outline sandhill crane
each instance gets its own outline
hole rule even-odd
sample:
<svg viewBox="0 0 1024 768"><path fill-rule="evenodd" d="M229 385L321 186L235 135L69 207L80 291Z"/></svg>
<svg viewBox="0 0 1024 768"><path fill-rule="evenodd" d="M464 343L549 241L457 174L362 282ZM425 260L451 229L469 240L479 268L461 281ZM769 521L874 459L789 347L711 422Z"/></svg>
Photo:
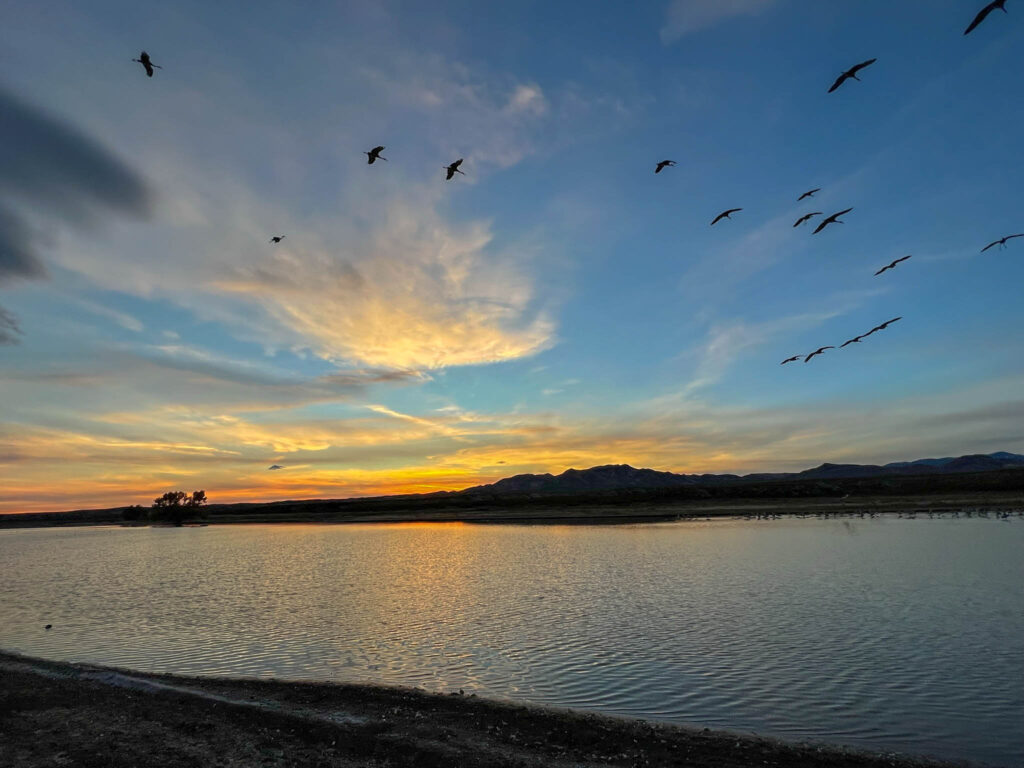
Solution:
<svg viewBox="0 0 1024 768"><path fill-rule="evenodd" d="M271 238L269 242L276 244L281 242L287 236L281 235L283 236L274 236Z"/></svg>
<svg viewBox="0 0 1024 768"><path fill-rule="evenodd" d="M823 354L826 350L836 348L833 346L826 346L822 347L808 355L804 360L805 363L810 361L814 356Z"/></svg>
<svg viewBox="0 0 1024 768"><path fill-rule="evenodd" d="M833 214L822 221L815 230L813 234L818 234L830 224L837 223L845 223L839 220L839 217L848 213L854 209L852 207Z"/></svg>
<svg viewBox="0 0 1024 768"><path fill-rule="evenodd" d="M982 253L997 245L1004 249L1008 240L1020 237L1024 237L1024 233L1020 234L1016 234L1004 237L991 243L981 250Z"/></svg>
<svg viewBox="0 0 1024 768"><path fill-rule="evenodd" d="M132 61L142 64L148 77L152 77L154 73L154 68L163 68L159 65L152 64L149 54L145 51L141 51L139 59L132 59Z"/></svg>
<svg viewBox="0 0 1024 768"><path fill-rule="evenodd" d="M846 80L852 78L859 81L857 76L857 72L871 65L877 61L876 57L860 63L852 67L840 75L827 92L831 93L838 89Z"/></svg>
<svg viewBox="0 0 1024 768"><path fill-rule="evenodd" d="M446 179L451 180L454 176L455 173L459 173L465 175L459 168L464 159L461 158L456 161L445 167L447 174Z"/></svg>
<svg viewBox="0 0 1024 768"><path fill-rule="evenodd" d="M880 325L875 327L870 331L866 334L864 334L865 337L874 333L878 331L884 330L890 325L902 319L902 317L897 317L887 321Z"/></svg>
<svg viewBox="0 0 1024 768"><path fill-rule="evenodd" d="M817 193L822 188L815 188L804 193L798 198L798 202L799 202L807 198L813 197L815 193Z"/></svg>
<svg viewBox="0 0 1024 768"><path fill-rule="evenodd" d="M784 365L801 359L804 355L795 355L781 362L780 365Z"/></svg>
<svg viewBox="0 0 1024 768"><path fill-rule="evenodd" d="M368 164L372 164L378 159L386 161L388 160L379 154L386 148L383 146L376 146L371 151L363 153L368 155Z"/></svg>
<svg viewBox="0 0 1024 768"><path fill-rule="evenodd" d="M983 22L991 12L997 8L1007 13L1005 6L1006 0L994 0L982 9L966 29L963 35L967 35Z"/></svg>
<svg viewBox="0 0 1024 768"><path fill-rule="evenodd" d="M822 215L823 212L812 212L800 217L793 225L794 228L799 226L805 223L815 216Z"/></svg>
<svg viewBox="0 0 1024 768"><path fill-rule="evenodd" d="M668 160L664 160L659 162L658 161L656 168L654 172L656 174L660 173L665 167L671 167L677 165L676 161Z"/></svg>
<svg viewBox="0 0 1024 768"><path fill-rule="evenodd" d="M732 208L734 209L729 209L717 215L711 223L711 226L713 226L717 223L723 219L731 219L731 214L744 210L741 208Z"/></svg>
<svg viewBox="0 0 1024 768"><path fill-rule="evenodd" d="M896 265L911 258L911 255L907 255L907 256L897 259L877 271L874 275L877 276L881 274L890 269L894 269Z"/></svg>

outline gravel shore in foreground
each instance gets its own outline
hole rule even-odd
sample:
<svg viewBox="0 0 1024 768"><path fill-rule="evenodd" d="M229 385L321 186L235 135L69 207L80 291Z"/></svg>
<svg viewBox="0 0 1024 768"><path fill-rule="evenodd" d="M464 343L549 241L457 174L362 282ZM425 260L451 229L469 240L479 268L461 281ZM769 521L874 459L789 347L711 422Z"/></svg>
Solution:
<svg viewBox="0 0 1024 768"><path fill-rule="evenodd" d="M810 768L937 768L954 764L804 744L789 744L767 739L481 699L474 696L430 694L418 690L361 685L179 677L52 662L0 652L0 767L92 766L169 768L173 766L392 766L492 768L623 766L689 766L693 768Z"/></svg>

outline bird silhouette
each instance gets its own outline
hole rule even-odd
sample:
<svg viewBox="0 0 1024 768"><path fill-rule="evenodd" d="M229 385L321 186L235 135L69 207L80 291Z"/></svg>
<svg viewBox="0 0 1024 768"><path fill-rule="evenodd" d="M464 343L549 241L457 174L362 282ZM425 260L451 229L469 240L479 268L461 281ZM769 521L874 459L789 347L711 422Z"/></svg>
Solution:
<svg viewBox="0 0 1024 768"><path fill-rule="evenodd" d="M797 227L805 223L815 216L820 215L824 212L812 212L802 216L794 223L793 228Z"/></svg>
<svg viewBox="0 0 1024 768"><path fill-rule="evenodd" d="M826 346L822 347L808 355L804 360L805 363L810 361L814 356L823 354L826 350L831 349L835 349L835 346Z"/></svg>
<svg viewBox="0 0 1024 768"><path fill-rule="evenodd" d="M445 167L447 174L446 179L451 180L454 176L455 173L459 173L465 175L459 168L464 159L461 158L456 161Z"/></svg>
<svg viewBox="0 0 1024 768"><path fill-rule="evenodd" d="M655 174L659 173L666 167L671 167L677 165L676 161L668 160L665 160L658 162L655 170Z"/></svg>
<svg viewBox="0 0 1024 768"><path fill-rule="evenodd" d="M816 188L803 193L798 199L798 203L804 199L813 197L816 192L820 191L820 188Z"/></svg>
<svg viewBox="0 0 1024 768"><path fill-rule="evenodd" d="M152 64L149 54L145 51L141 51L139 59L132 59L132 61L142 64L148 77L152 77L154 73L154 68L163 68L159 65Z"/></svg>
<svg viewBox="0 0 1024 768"><path fill-rule="evenodd" d="M865 337L874 333L878 331L884 330L890 325L902 319L902 317L897 317L887 321L880 325L875 327L863 336Z"/></svg>
<svg viewBox="0 0 1024 768"><path fill-rule="evenodd" d="M864 336L858 336L843 343L839 348L845 348L845 346L855 343L859 343Z"/></svg>
<svg viewBox="0 0 1024 768"><path fill-rule="evenodd" d="M711 226L713 226L721 220L724 219L731 219L731 214L737 212L742 211L742 208L732 208L734 209L729 209L717 215L711 223Z"/></svg>
<svg viewBox="0 0 1024 768"><path fill-rule="evenodd" d="M852 67L840 75L827 92L831 93L838 89L846 80L851 78L860 81L856 73L876 62L878 58L873 58L860 63Z"/></svg>
<svg viewBox="0 0 1024 768"><path fill-rule="evenodd" d="M281 465L275 464L269 467L268 466L268 470L280 470L285 468Z"/></svg>
<svg viewBox="0 0 1024 768"><path fill-rule="evenodd" d="M286 236L281 235L283 236L273 236L270 240L269 242L274 243L276 244L281 242Z"/></svg>
<svg viewBox="0 0 1024 768"><path fill-rule="evenodd" d="M882 268L875 273L873 273L877 276L890 269L894 269L896 265L911 258L911 255L907 255L907 256L897 259Z"/></svg>
<svg viewBox="0 0 1024 768"><path fill-rule="evenodd" d="M371 151L363 153L368 155L368 164L372 164L378 159L386 161L388 160L379 154L386 148L383 146L376 146Z"/></svg>
<svg viewBox="0 0 1024 768"><path fill-rule="evenodd" d="M783 361L779 365L784 365L801 359L804 355L795 355Z"/></svg>
<svg viewBox="0 0 1024 768"><path fill-rule="evenodd" d="M1024 233L1006 236L991 243L981 250L982 253L997 245L1004 248L1008 240L1020 237L1024 237Z"/></svg>
<svg viewBox="0 0 1024 768"><path fill-rule="evenodd" d="M852 207L833 214L825 219L818 225L813 234L819 233L826 228L829 224L838 223L845 223L839 220L839 217L853 210Z"/></svg>
<svg viewBox="0 0 1024 768"><path fill-rule="evenodd" d="M49 630L51 629L53 625L51 624L47 624L44 628L45 630Z"/></svg>
<svg viewBox="0 0 1024 768"><path fill-rule="evenodd" d="M994 0L982 9L966 29L964 33L965 37L984 21L991 12L997 8L1007 13L1005 6L1006 0Z"/></svg>

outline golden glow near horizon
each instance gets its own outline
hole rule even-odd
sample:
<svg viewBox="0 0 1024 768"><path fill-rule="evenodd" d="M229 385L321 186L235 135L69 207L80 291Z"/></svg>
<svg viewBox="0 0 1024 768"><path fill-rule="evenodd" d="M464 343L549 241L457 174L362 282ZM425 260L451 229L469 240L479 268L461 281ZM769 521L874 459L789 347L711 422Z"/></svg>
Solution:
<svg viewBox="0 0 1024 768"><path fill-rule="evenodd" d="M374 3L325 4L316 20L333 43L264 45L261 31L278 23L278 10L255 3L248 28L229 23L223 4L206 3L156 23L126 19L102 1L51 14L14 11L14 37L49 41L45 62L30 44L5 48L0 108L0 513L148 504L164 491L206 489L211 502L347 497L460 489L514 475L618 463L681 472L798 471L825 461L870 463L1024 448L1024 335L991 331L1021 327L1022 239L979 255L980 246L1020 226L1018 181L1005 164L1022 153L1016 126L1022 83L1011 37L948 47L946 22L928 16L934 34L911 35L907 60L942 64L943 90L878 76L824 103L824 88L791 88L793 99L750 84L768 61L819 78L820 50L777 51L769 34L740 51L719 49L703 24L764 23L791 30L809 22L793 4L762 2L764 13L735 15L706 0L700 13L623 14L635 45L608 44L620 25L584 25L565 30L580 51L599 51L602 65L564 68L533 34L537 9L507 15L508 32L523 45L492 55L478 42L485 27L442 3L400 13ZM805 208L796 195L814 186L824 211L856 206L849 223L814 237L791 224ZM113 16L168 66L151 79L105 43ZM858 344L783 368L779 360L847 339L899 314L906 318ZM707 71L665 76L666 48L706 46ZM743 213L712 228L706 204L743 206ZM914 259L877 278L877 266L913 251ZM950 159L952 139L987 151ZM465 174L446 182L442 167L460 156ZM369 165L364 151L385 144L387 161ZM923 22L912 10L894 11L911 30ZM950 90L977 101L950 111ZM680 164L655 176L653 163L671 156ZM868 23L852 9L840 27ZM751 144L750 125L774 126Z"/></svg>

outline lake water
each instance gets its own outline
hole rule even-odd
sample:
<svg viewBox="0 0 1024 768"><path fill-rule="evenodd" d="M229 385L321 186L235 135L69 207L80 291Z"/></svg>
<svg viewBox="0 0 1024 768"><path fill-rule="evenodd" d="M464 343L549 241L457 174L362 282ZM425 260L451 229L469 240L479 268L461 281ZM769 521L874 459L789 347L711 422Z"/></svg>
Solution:
<svg viewBox="0 0 1024 768"><path fill-rule="evenodd" d="M1024 523L1019 519L851 520L708 521L638 526L489 526L446 524L0 530L0 648L50 658L119 665L145 671L388 683L470 693L697 725L1014 766L1024 764Z"/></svg>

